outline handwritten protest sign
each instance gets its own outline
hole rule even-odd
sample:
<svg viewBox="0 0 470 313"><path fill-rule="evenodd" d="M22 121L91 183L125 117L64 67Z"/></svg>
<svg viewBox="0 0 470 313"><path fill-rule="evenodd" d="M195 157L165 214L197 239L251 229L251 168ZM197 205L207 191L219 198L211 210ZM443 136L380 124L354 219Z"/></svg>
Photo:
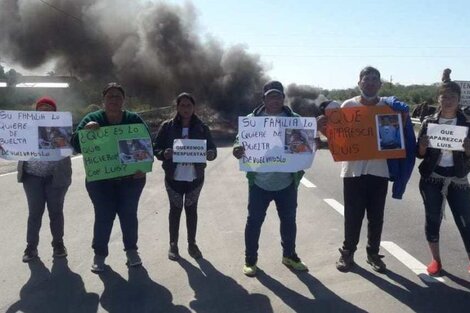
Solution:
<svg viewBox="0 0 470 313"><path fill-rule="evenodd" d="M188 139L175 139L173 145L173 162L178 163L206 163L206 140Z"/></svg>
<svg viewBox="0 0 470 313"><path fill-rule="evenodd" d="M238 138L240 143L245 149L245 155L239 160L240 170L244 171L265 172L295 172L310 167L313 161L315 149L314 140L316 136L316 122L315 118L296 117L286 117L266 116L264 117L239 117L239 129Z"/></svg>
<svg viewBox="0 0 470 313"><path fill-rule="evenodd" d="M70 141L72 130L72 116L70 112L21 111L11 111L5 110L0 112L0 158L11 160L19 160L28 161L32 160L53 161L59 160L74 153Z"/></svg>
<svg viewBox="0 0 470 313"><path fill-rule="evenodd" d="M428 125L427 134L429 138L430 147L440 149L462 151L464 150L463 145L464 140L467 135L468 131L468 127L440 124L436 124L430 123Z"/></svg>
<svg viewBox="0 0 470 313"><path fill-rule="evenodd" d="M142 124L130 124L125 125L101 127L97 130L83 130L79 131L79 139L86 173L87 181L93 181L125 176L132 175L137 171L148 172L152 171L153 153L150 136L146 127Z"/></svg>
<svg viewBox="0 0 470 313"><path fill-rule="evenodd" d="M367 160L372 159L380 159L405 158L405 149L403 137L403 128L400 115L387 106L359 106L346 108L326 110L326 115L328 119L326 132L330 151L335 161ZM390 137L393 132L395 140L389 142L385 139Z"/></svg>
<svg viewBox="0 0 470 313"><path fill-rule="evenodd" d="M461 92L460 105L465 106L470 106L470 81L454 81L461 86Z"/></svg>

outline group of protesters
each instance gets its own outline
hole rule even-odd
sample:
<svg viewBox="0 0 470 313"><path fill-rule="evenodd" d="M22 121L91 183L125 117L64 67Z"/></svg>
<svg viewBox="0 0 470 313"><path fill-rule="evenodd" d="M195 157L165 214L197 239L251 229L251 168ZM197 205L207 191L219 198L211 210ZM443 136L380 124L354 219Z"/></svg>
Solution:
<svg viewBox="0 0 470 313"><path fill-rule="evenodd" d="M343 180L344 208L344 240L336 266L339 271L348 272L355 265L354 256L359 241L362 224L365 214L368 221L367 248L367 262L376 272L386 272L386 265L379 251L384 220L384 211L389 181L393 181L392 197L401 199L417 158L422 159L419 170L421 176L419 188L424 204L426 237L432 257L427 269L429 275L440 275L442 263L439 251L439 232L446 202L450 207L470 261L470 187L467 176L470 170L470 138L466 136L461 151L453 151L431 147L427 132L429 124L443 124L469 127L470 123L459 108L461 90L458 84L450 80L450 71L446 70L438 90L439 107L436 113L424 118L417 140L410 119L408 106L394 97L378 97L382 85L380 73L376 68L369 66L360 71L358 85L361 94L340 104L328 102L325 109L357 107L387 106L402 116L406 157L401 159L368 159L342 162L341 176ZM217 149L208 126L195 114L196 101L190 93L182 93L175 98L175 116L162 124L153 142L154 156L161 161L165 175L164 180L169 202L169 260L180 259L178 244L180 219L184 207L186 220L188 254L195 259L202 258L202 253L196 242L198 200L203 186L206 163L174 163L173 143L177 139L202 139L207 141L206 160L211 161L217 157ZM256 276L260 234L269 204L274 200L279 217L283 264L296 271L307 271L308 267L296 254L296 219L298 187L304 172L262 172L248 171L246 175L248 182L248 200L245 233L245 258L243 273L248 276ZM139 200L146 183L146 174L139 170L131 175L84 182L95 212L92 247L95 253L90 270L97 273L104 271L110 237L115 217L119 217L128 266L133 267L143 264L138 252L138 220L137 215ZM67 257L67 250L64 244L64 198L71 183L72 171L70 156L58 161L20 161L18 165L18 179L23 185L28 203L27 244L22 261L29 262L38 258L39 231L43 214L47 205L52 236L53 257ZM81 121L72 136L71 143L76 152L81 152L79 134L81 130L98 131L101 127L134 124L146 124L139 115L124 109L126 95L123 86L110 82L103 91L103 109L87 114ZM262 88L262 103L248 116L300 117L285 102L284 86L278 81L269 81ZM57 103L52 99L45 96L36 102L36 111L57 111ZM234 158L239 159L245 156L245 148L237 139L232 150ZM327 115L316 116L318 130L326 135Z"/></svg>

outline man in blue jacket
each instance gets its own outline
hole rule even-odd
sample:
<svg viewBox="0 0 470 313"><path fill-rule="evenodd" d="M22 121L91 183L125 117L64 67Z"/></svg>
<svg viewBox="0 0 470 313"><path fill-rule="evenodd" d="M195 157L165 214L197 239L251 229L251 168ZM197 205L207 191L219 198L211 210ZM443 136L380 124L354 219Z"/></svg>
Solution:
<svg viewBox="0 0 470 313"><path fill-rule="evenodd" d="M344 239L343 246L339 250L341 255L335 266L339 271L348 272L354 264L354 253L359 242L361 227L366 211L368 222L367 263L376 271L382 273L386 271L386 265L382 260L383 256L379 255L385 204L389 180L394 181L393 194L394 198L401 198L406 184L411 174L414 162L414 150L410 150L405 159L399 160L390 160L382 159L347 161L342 162L341 176L343 180L344 208ZM392 97L386 98L377 96L382 85L379 71L375 68L368 66L360 72L358 85L362 95L347 100L342 104L342 108L362 106L369 106L388 105L397 112L408 112L408 106ZM414 134L408 135L409 129L408 118L405 123L407 131L405 137L407 149L414 149Z"/></svg>

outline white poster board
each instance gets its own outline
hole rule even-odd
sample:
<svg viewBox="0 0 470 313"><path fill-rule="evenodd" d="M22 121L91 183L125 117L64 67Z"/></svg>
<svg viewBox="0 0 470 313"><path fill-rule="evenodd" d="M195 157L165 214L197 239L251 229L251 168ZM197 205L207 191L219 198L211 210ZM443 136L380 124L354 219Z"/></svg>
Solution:
<svg viewBox="0 0 470 313"><path fill-rule="evenodd" d="M470 81L454 81L461 86L461 94L460 105L465 106L470 106Z"/></svg>
<svg viewBox="0 0 470 313"><path fill-rule="evenodd" d="M463 144L464 140L468 132L468 128L463 126L459 126L440 124L428 124L427 134L429 138L430 142L430 147L440 149L449 150L464 151Z"/></svg>
<svg viewBox="0 0 470 313"><path fill-rule="evenodd" d="M4 110L0 112L0 158L8 160L20 160L27 161L32 160L55 161L71 155L73 151L70 141L72 133L72 116L70 112L21 111L10 111Z"/></svg>
<svg viewBox="0 0 470 313"><path fill-rule="evenodd" d="M206 140L192 139L175 139L173 145L173 162L178 163L206 163L206 159L207 151L206 147L207 143Z"/></svg>
<svg viewBox="0 0 470 313"><path fill-rule="evenodd" d="M245 150L245 155L239 160L240 170L251 172L296 172L303 169L309 168L312 164L315 152L315 140L317 127L315 118L299 117L287 117L265 116L263 117L239 117L239 129L238 136L239 144L243 146Z"/></svg>

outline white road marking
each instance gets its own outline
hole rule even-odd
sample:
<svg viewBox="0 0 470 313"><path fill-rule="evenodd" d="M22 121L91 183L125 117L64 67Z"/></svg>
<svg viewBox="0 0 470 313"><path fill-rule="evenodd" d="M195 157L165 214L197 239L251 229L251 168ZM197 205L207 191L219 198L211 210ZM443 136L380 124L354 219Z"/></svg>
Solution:
<svg viewBox="0 0 470 313"><path fill-rule="evenodd" d="M441 277L433 277L428 274L426 270L426 266L396 244L392 242L388 241L384 241L380 243L382 247L403 264L418 276L422 281L430 283L445 283L445 280ZM344 206L340 203L334 199L323 199L325 202L343 216L344 216Z"/></svg>
<svg viewBox="0 0 470 313"><path fill-rule="evenodd" d="M15 172L6 173L4 174L0 174L0 177L12 175L17 174L16 170Z"/></svg>
<svg viewBox="0 0 470 313"><path fill-rule="evenodd" d="M433 277L427 274L426 266L419 261L407 252L394 243L389 241L381 241L381 246L402 263L417 275L422 280L425 282L434 283L438 282L445 283L445 280L441 277Z"/></svg>
<svg viewBox="0 0 470 313"><path fill-rule="evenodd" d="M309 188L316 188L316 185L314 184L304 177L303 176L300 182L306 187Z"/></svg>
<svg viewBox="0 0 470 313"><path fill-rule="evenodd" d="M323 199L323 200L340 214L343 216L344 216L344 206L340 203L334 199Z"/></svg>

